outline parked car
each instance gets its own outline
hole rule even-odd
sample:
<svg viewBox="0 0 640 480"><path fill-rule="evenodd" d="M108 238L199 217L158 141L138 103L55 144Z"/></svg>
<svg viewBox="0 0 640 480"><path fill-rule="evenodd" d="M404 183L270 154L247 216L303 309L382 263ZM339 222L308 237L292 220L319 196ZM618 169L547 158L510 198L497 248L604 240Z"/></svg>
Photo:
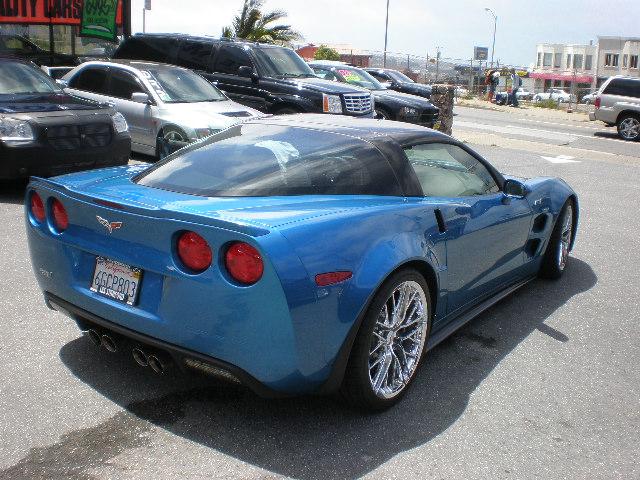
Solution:
<svg viewBox="0 0 640 480"><path fill-rule="evenodd" d="M370 409L384 409L399 401L413 380L424 354L471 319L535 277L559 278L567 267L576 232L579 205L575 193L563 180L547 177L520 180L504 176L466 145L438 132L407 123L311 114L252 119L212 136L152 166L136 166L61 177L49 182L34 178L25 192L28 244L34 271L48 307L70 316L92 341L110 351L128 351L137 363L161 373L170 365L246 385L260 394L276 396L341 391L353 404Z"/></svg>
<svg viewBox="0 0 640 480"><path fill-rule="evenodd" d="M111 107L71 96L63 92L57 84L33 63L13 58L0 58L0 179L24 178L33 175L48 176L105 166L120 166L128 163L131 145L126 120Z"/></svg>
<svg viewBox="0 0 640 480"><path fill-rule="evenodd" d="M640 79L628 77L615 76L606 80L599 90L594 104L595 110L588 115L591 121L599 120L610 126L616 125L619 136L623 139L631 141L640 140Z"/></svg>
<svg viewBox="0 0 640 480"><path fill-rule="evenodd" d="M72 66L58 66L54 67L44 66L39 67L48 75L55 80L58 80L75 68Z"/></svg>
<svg viewBox="0 0 640 480"><path fill-rule="evenodd" d="M41 48L29 40L21 36L17 35L0 33L0 55L7 56L12 56L31 61L37 65L60 66L74 66L79 64L79 60L76 56L59 53L52 53Z"/></svg>
<svg viewBox="0 0 640 480"><path fill-rule="evenodd" d="M186 35L164 34L137 34L125 40L114 53L114 58L145 60L173 64L192 69L216 85L234 100L265 113L280 114L300 113L304 112L342 114L361 117L373 117L372 95L365 89L318 79L310 68L295 51L281 46Z"/></svg>
<svg viewBox="0 0 640 480"><path fill-rule="evenodd" d="M533 102L539 102L550 99L559 103L568 102L570 101L573 102L577 101L575 95L570 94L564 90L556 88L550 88L547 92L543 92L535 94L533 98Z"/></svg>
<svg viewBox="0 0 640 480"><path fill-rule="evenodd" d="M322 79L352 84L370 90L374 97L375 112L379 118L402 121L426 126L432 128L437 120L439 112L438 108L424 98L387 89L364 70L338 62L323 60L317 60L309 63L314 72Z"/></svg>
<svg viewBox="0 0 640 480"><path fill-rule="evenodd" d="M133 151L162 158L187 144L217 132L244 118L263 115L258 111L229 100L220 90L192 71L171 65L121 60L117 61L95 61L83 63L63 77L68 86L67 91L75 95L92 100L111 103L127 120L131 134Z"/></svg>
<svg viewBox="0 0 640 480"><path fill-rule="evenodd" d="M459 98L467 96L469 94L469 90L466 88L460 86L456 86L454 90L454 94L456 98Z"/></svg>
<svg viewBox="0 0 640 480"><path fill-rule="evenodd" d="M516 96L518 100L531 100L533 97L533 93L525 89L521 88L516 92Z"/></svg>
<svg viewBox="0 0 640 480"><path fill-rule="evenodd" d="M413 80L404 74L396 70L383 68L365 68L365 70L380 82L387 88L401 92L424 97L430 99L432 90L431 86L414 82Z"/></svg>
<svg viewBox="0 0 640 480"><path fill-rule="evenodd" d="M587 94L582 97L581 102L587 105L590 105L594 103L597 96L597 92L592 92Z"/></svg>

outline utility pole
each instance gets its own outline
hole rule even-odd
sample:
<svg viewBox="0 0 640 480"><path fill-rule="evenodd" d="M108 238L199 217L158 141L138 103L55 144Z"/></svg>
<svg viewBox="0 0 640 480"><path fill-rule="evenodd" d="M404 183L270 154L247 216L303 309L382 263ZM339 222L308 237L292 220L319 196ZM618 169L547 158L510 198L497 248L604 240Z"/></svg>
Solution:
<svg viewBox="0 0 640 480"><path fill-rule="evenodd" d="M387 0L386 7L386 12L385 33L384 49L383 58L383 67L387 68L386 67L387 48L388 30L389 8L389 0Z"/></svg>
<svg viewBox="0 0 640 480"><path fill-rule="evenodd" d="M496 36L497 20L497 16L494 11L489 8L485 8L485 12L486 11L492 15L494 19L494 23L493 38L491 56L491 68L493 68L494 62L495 40Z"/></svg>
<svg viewBox="0 0 640 480"><path fill-rule="evenodd" d="M436 84L438 80L439 70L440 51L440 47L438 45L436 48L437 51L436 56L436 67L435 82Z"/></svg>

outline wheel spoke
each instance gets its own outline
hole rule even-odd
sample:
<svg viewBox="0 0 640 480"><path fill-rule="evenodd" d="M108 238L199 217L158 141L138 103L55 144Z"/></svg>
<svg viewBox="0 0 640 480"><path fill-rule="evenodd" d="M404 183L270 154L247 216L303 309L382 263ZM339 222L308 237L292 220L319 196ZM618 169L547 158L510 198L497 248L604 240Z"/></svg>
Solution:
<svg viewBox="0 0 640 480"><path fill-rule="evenodd" d="M374 391L378 392L387 378L389 370L392 360L392 356L389 351L385 351L382 356L383 360L381 364L376 373L375 377L373 381L373 385Z"/></svg>

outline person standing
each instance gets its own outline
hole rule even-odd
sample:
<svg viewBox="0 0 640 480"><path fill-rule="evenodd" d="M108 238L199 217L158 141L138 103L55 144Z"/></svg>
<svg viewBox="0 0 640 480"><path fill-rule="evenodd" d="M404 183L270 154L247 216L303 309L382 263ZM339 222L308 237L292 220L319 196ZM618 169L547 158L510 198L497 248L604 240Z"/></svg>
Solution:
<svg viewBox="0 0 640 480"><path fill-rule="evenodd" d="M522 81L520 77L516 72L514 68L511 71L511 82L512 88L511 97L511 101L510 105L514 107L519 107L518 99L517 97L517 93L521 85Z"/></svg>

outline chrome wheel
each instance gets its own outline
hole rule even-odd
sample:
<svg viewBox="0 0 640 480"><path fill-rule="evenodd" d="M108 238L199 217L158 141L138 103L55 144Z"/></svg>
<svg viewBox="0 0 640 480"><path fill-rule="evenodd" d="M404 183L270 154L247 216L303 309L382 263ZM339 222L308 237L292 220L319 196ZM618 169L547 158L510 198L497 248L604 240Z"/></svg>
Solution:
<svg viewBox="0 0 640 480"><path fill-rule="evenodd" d="M368 366L370 383L374 393L380 398L387 399L393 398L402 392L414 375L423 352L426 339L429 315L427 299L424 291L420 284L414 281L406 281L399 284L393 291L386 301L379 313L373 331L369 352Z"/></svg>
<svg viewBox="0 0 640 480"><path fill-rule="evenodd" d="M164 140L169 141L174 141L185 142L189 140L185 138L184 138L183 134L180 132L176 130L168 130L163 136Z"/></svg>
<svg viewBox="0 0 640 480"><path fill-rule="evenodd" d="M558 266L561 271L565 268L568 260L573 228L573 214L572 207L569 203L566 208L565 215L563 220L559 245L558 250Z"/></svg>
<svg viewBox="0 0 640 480"><path fill-rule="evenodd" d="M627 117L620 122L618 129L619 134L626 140L634 140L640 136L640 120L635 117Z"/></svg>

